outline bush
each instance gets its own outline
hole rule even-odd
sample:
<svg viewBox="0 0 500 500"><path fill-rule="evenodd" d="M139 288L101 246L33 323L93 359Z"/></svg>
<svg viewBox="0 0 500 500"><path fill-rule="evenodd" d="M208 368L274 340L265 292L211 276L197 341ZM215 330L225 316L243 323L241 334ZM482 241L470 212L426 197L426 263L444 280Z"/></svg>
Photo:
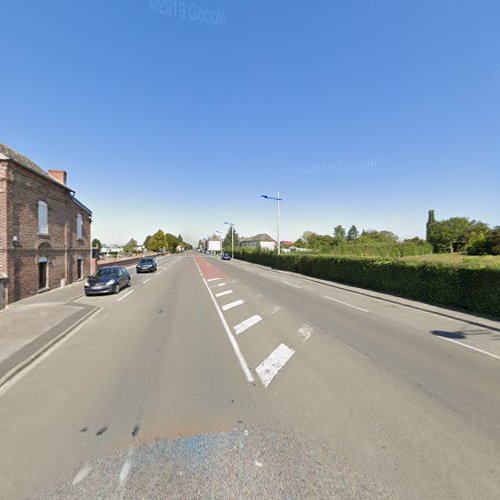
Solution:
<svg viewBox="0 0 500 500"><path fill-rule="evenodd" d="M500 317L500 269L490 268L468 268L458 265L405 260L308 254L286 254L278 255L272 252L237 248L234 254L235 258L319 278L393 294L408 298L436 304L455 307Z"/></svg>

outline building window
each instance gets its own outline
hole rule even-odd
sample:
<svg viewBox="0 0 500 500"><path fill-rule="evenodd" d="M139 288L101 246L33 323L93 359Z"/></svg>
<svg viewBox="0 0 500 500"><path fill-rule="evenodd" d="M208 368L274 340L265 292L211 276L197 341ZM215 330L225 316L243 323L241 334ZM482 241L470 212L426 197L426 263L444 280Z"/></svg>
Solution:
<svg viewBox="0 0 500 500"><path fill-rule="evenodd" d="M77 214L76 224L77 234L77 238L79 239L83 239L83 220L81 214Z"/></svg>
<svg viewBox="0 0 500 500"><path fill-rule="evenodd" d="M83 278L83 259L80 257L78 257L77 262L77 279L79 280Z"/></svg>
<svg viewBox="0 0 500 500"><path fill-rule="evenodd" d="M40 200L38 203L38 234L48 234L48 206L46 202Z"/></svg>

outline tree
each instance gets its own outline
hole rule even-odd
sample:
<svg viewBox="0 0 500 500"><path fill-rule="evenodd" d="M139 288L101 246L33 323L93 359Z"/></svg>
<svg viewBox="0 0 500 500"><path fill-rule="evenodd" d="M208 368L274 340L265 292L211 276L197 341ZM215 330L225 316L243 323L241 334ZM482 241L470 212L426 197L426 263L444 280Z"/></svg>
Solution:
<svg viewBox="0 0 500 500"><path fill-rule="evenodd" d="M232 243L231 226L230 226L225 236L222 244L223 248L227 248L231 247ZM234 246L236 247L240 245L240 238L237 232L234 227L232 225L234 241Z"/></svg>
<svg viewBox="0 0 500 500"><path fill-rule="evenodd" d="M150 245L151 235L148 235L145 239L143 245L147 250L150 250Z"/></svg>
<svg viewBox="0 0 500 500"><path fill-rule="evenodd" d="M345 241L346 239L346 232L344 228L340 225L339 225L334 228L334 239L335 239L337 243L341 243Z"/></svg>
<svg viewBox="0 0 500 500"><path fill-rule="evenodd" d="M183 242L183 238L181 234L180 234L177 236L177 240L181 243Z"/></svg>
<svg viewBox="0 0 500 500"><path fill-rule="evenodd" d="M165 234L166 248L174 254L179 243L179 241L177 237L171 233L167 233Z"/></svg>
<svg viewBox="0 0 500 500"><path fill-rule="evenodd" d="M125 245L123 249L125 253L132 253L135 249L137 246L137 242L135 239L131 238L127 244Z"/></svg>
<svg viewBox="0 0 500 500"><path fill-rule="evenodd" d="M363 230L362 234L358 238L360 242L368 242L391 243L395 243L399 240L398 236L390 231L385 230L381 231L371 230Z"/></svg>
<svg viewBox="0 0 500 500"><path fill-rule="evenodd" d="M148 250L155 252L159 252L166 248L167 244L166 243L166 238L164 232L160 229L150 237Z"/></svg>
<svg viewBox="0 0 500 500"><path fill-rule="evenodd" d="M101 250L103 246L100 240L96 238L92 240L92 247L95 248L100 251Z"/></svg>
<svg viewBox="0 0 500 500"><path fill-rule="evenodd" d="M436 221L435 218L434 210L429 210L428 215L428 220L426 224L426 240L430 242L432 238L432 232Z"/></svg>
<svg viewBox="0 0 500 500"><path fill-rule="evenodd" d="M355 225L352 225L349 230L347 234L347 239L348 241L352 241L356 240L359 236L359 232L356 227Z"/></svg>
<svg viewBox="0 0 500 500"><path fill-rule="evenodd" d="M465 217L453 217L448 219L434 222L432 226L429 242L433 244L435 251L440 252L454 252L466 250L469 239L473 233L489 232L491 230L488 225L480 221L470 220Z"/></svg>

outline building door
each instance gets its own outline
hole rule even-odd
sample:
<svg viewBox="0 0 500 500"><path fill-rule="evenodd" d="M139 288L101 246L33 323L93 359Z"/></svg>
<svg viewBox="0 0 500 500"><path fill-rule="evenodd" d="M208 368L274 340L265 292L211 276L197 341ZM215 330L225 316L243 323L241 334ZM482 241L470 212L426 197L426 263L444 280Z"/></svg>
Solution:
<svg viewBox="0 0 500 500"><path fill-rule="evenodd" d="M77 278L78 280L82 279L83 275L83 260L80 256L77 260Z"/></svg>
<svg viewBox="0 0 500 500"><path fill-rule="evenodd" d="M38 264L38 288L39 290L44 289L48 287L48 263L46 258L40 258Z"/></svg>

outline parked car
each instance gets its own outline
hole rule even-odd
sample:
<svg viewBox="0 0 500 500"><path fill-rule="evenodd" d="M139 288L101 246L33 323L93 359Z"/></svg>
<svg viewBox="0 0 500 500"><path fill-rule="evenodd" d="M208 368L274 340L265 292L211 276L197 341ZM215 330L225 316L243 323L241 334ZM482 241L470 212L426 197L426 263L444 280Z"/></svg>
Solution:
<svg viewBox="0 0 500 500"><path fill-rule="evenodd" d="M131 286L131 278L125 267L117 266L109 266L100 268L91 276L85 281L84 288L86 296L107 293L118 293L122 288Z"/></svg>
<svg viewBox="0 0 500 500"><path fill-rule="evenodd" d="M137 273L146 272L155 272L157 269L157 262L155 258L149 257L147 258L141 258L137 264L136 267L136 271Z"/></svg>
<svg viewBox="0 0 500 500"><path fill-rule="evenodd" d="M223 253L221 256L221 260L231 260L231 256L227 253Z"/></svg>

